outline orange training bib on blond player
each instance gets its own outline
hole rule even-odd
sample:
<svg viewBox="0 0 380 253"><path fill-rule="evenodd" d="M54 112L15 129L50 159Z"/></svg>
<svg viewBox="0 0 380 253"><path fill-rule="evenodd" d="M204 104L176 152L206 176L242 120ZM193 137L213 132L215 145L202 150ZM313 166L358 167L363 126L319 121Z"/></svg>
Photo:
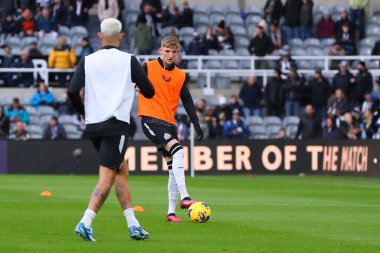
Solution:
<svg viewBox="0 0 380 253"><path fill-rule="evenodd" d="M157 60L147 62L147 68L148 78L154 87L155 89L155 94L153 98L149 99L146 98L139 93L138 106L138 116L148 116L156 118L170 123L175 124L174 116L175 116L179 101L181 89L185 80L185 73L176 67L171 71L164 69Z"/></svg>

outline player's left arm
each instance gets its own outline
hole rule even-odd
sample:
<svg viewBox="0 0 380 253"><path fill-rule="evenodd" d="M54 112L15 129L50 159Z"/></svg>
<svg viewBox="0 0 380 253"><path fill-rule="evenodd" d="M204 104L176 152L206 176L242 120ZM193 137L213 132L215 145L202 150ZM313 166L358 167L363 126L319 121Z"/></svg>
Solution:
<svg viewBox="0 0 380 253"><path fill-rule="evenodd" d="M84 87L85 83L85 74L84 59L82 59L79 63L71 80L70 84L68 88L68 95L70 99L72 102L73 106L79 114L83 116L85 112L84 107L84 105L80 96L80 90Z"/></svg>
<svg viewBox="0 0 380 253"><path fill-rule="evenodd" d="M200 126L198 116L197 116L193 100L189 90L186 84L187 83L184 83L181 90L180 95L181 100L184 107L191 121L194 125L195 130L197 134L198 138L197 138L199 141L203 139L203 131Z"/></svg>

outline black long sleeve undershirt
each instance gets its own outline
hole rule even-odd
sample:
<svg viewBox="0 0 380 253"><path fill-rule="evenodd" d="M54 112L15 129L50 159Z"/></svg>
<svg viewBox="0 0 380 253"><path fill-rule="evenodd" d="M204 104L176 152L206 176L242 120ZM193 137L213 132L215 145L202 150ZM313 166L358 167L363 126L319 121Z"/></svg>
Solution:
<svg viewBox="0 0 380 253"><path fill-rule="evenodd" d="M197 115L192 97L185 81L180 92L180 96L181 100L186 112L188 115L191 121L194 125L195 126L199 125L199 119ZM142 67L146 74L147 76L148 74L147 64L145 62ZM162 67L162 62L160 61L159 61L161 65Z"/></svg>
<svg viewBox="0 0 380 253"><path fill-rule="evenodd" d="M84 105L80 96L80 92L81 88L85 86L85 62L83 58L79 63L75 72L68 88L68 95L71 100L74 107L82 116L85 112ZM131 56L131 78L133 83L138 83L140 89L140 93L147 98L152 98L156 94L153 86L148 79L141 65L135 56Z"/></svg>

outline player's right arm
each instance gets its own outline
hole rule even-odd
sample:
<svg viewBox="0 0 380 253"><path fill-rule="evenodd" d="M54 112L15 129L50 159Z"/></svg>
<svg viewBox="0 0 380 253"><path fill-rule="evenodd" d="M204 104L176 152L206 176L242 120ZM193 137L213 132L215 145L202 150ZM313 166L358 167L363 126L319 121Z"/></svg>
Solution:
<svg viewBox="0 0 380 253"><path fill-rule="evenodd" d="M146 73L135 56L132 56L131 61L132 81L138 85L139 91L143 96L147 98L151 98L154 96L155 92L153 85L151 83L148 78Z"/></svg>

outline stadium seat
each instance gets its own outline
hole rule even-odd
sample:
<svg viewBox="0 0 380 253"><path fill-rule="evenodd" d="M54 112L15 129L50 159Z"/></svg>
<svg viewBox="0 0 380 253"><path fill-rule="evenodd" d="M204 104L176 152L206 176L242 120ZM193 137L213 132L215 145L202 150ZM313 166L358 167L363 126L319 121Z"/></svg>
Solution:
<svg viewBox="0 0 380 253"><path fill-rule="evenodd" d="M247 124L250 126L263 126L264 124L263 118L259 116L249 116L246 120Z"/></svg>
<svg viewBox="0 0 380 253"><path fill-rule="evenodd" d="M209 48L208 53L210 56L215 56L219 55L218 51L214 49L210 49Z"/></svg>
<svg viewBox="0 0 380 253"><path fill-rule="evenodd" d="M236 36L238 35L243 36L247 36L247 32L244 26L240 25L233 24L230 28L231 28L232 33Z"/></svg>
<svg viewBox="0 0 380 253"><path fill-rule="evenodd" d="M204 32L205 33L207 26L208 25L197 25L196 27L196 31L199 35L203 36Z"/></svg>
<svg viewBox="0 0 380 253"><path fill-rule="evenodd" d="M208 69L222 69L222 66L221 61L217 60L208 60L205 65L205 68Z"/></svg>
<svg viewBox="0 0 380 253"><path fill-rule="evenodd" d="M231 5L227 5L226 9L226 13L227 15L230 14L236 14L240 15L241 12L239 6L236 4L229 4Z"/></svg>
<svg viewBox="0 0 380 253"><path fill-rule="evenodd" d="M69 37L70 35L70 28L66 26L59 26L58 30L58 34L61 36L64 36Z"/></svg>
<svg viewBox="0 0 380 253"><path fill-rule="evenodd" d="M55 39L48 37L43 37L43 38L39 40L39 48L46 47L48 47L52 48L56 46L57 44L57 39Z"/></svg>
<svg viewBox="0 0 380 253"><path fill-rule="evenodd" d="M248 17L246 17L245 22L246 25L249 25L254 24L255 26L259 24L261 22L262 18L261 16L252 15Z"/></svg>
<svg viewBox="0 0 380 253"><path fill-rule="evenodd" d="M207 7L206 7L203 5L194 5L193 7L193 11L195 15L200 14L208 15L208 12Z"/></svg>
<svg viewBox="0 0 380 253"><path fill-rule="evenodd" d="M256 139L267 139L268 137L268 135L265 127L261 125L256 126L252 125L254 126L250 126L251 133L251 137L249 138Z"/></svg>
<svg viewBox="0 0 380 253"><path fill-rule="evenodd" d="M320 41L319 39L315 38L310 38L306 39L303 43L304 47L319 47L321 46Z"/></svg>
<svg viewBox="0 0 380 253"><path fill-rule="evenodd" d="M30 124L25 126L26 131L30 132L28 133L41 134L42 136L43 131L42 127L40 125Z"/></svg>
<svg viewBox="0 0 380 253"><path fill-rule="evenodd" d="M372 47L362 46L361 46L359 50L359 55L366 56L370 56L372 52Z"/></svg>
<svg viewBox="0 0 380 253"><path fill-rule="evenodd" d="M192 35L184 35L180 37L180 40L183 41L184 44L187 45L194 40L194 36Z"/></svg>
<svg viewBox="0 0 380 253"><path fill-rule="evenodd" d="M285 128L291 125L293 125L298 126L300 121L300 118L297 116L286 116L286 118L285 116L283 120L282 124L283 122L283 127Z"/></svg>
<svg viewBox="0 0 380 253"><path fill-rule="evenodd" d="M31 115L29 117L29 124L40 125L40 121L39 117L35 114Z"/></svg>
<svg viewBox="0 0 380 253"><path fill-rule="evenodd" d="M33 106L29 105L25 105L24 107L26 111L27 111L29 115L38 115L38 113L37 109Z"/></svg>
<svg viewBox="0 0 380 253"><path fill-rule="evenodd" d="M286 136L289 138L294 139L296 137L297 129L298 131L298 126L294 125L290 125L286 127Z"/></svg>
<svg viewBox="0 0 380 253"><path fill-rule="evenodd" d="M321 45L322 48L329 47L331 47L336 41L335 39L331 38L327 38L323 39L320 41Z"/></svg>
<svg viewBox="0 0 380 253"><path fill-rule="evenodd" d="M46 56L49 55L49 54L52 49L52 47L50 46L42 46L44 47L40 47L39 49L42 55Z"/></svg>
<svg viewBox="0 0 380 253"><path fill-rule="evenodd" d="M302 48L301 48L295 47L297 48L292 48L291 50L291 54L295 56L304 56L306 55L306 51Z"/></svg>
<svg viewBox="0 0 380 253"><path fill-rule="evenodd" d="M229 14L226 19L226 22L227 26L238 25L239 25L243 26L244 24L244 23L241 17L239 16L241 15Z"/></svg>
<svg viewBox="0 0 380 253"><path fill-rule="evenodd" d="M76 133L80 132L77 126L72 124L62 124L67 134L68 133Z"/></svg>
<svg viewBox="0 0 380 253"><path fill-rule="evenodd" d="M217 25L220 21L225 20L225 16L220 14L214 13L215 14L211 14L210 17L210 21L212 26Z"/></svg>
<svg viewBox="0 0 380 253"><path fill-rule="evenodd" d="M76 36L80 37L84 38L82 37L86 37L88 36L88 32L86 28L87 27L81 26L75 26L70 29L70 36L72 37Z"/></svg>
<svg viewBox="0 0 380 253"><path fill-rule="evenodd" d="M221 15L225 15L226 9L225 11L225 6L219 5L211 5L209 8L209 14L211 15L216 14Z"/></svg>
<svg viewBox="0 0 380 253"><path fill-rule="evenodd" d="M294 38L289 41L289 45L292 47L298 47L300 48L304 47L304 44L302 40L298 38Z"/></svg>
<svg viewBox="0 0 380 253"><path fill-rule="evenodd" d="M331 10L332 15L333 14L337 14L335 13L339 14L343 11L347 11L348 10L346 6L333 6Z"/></svg>
<svg viewBox="0 0 380 253"><path fill-rule="evenodd" d="M43 138L43 134L41 133L31 133L30 135L30 139L42 139Z"/></svg>
<svg viewBox="0 0 380 253"><path fill-rule="evenodd" d="M16 56L17 56L21 55L22 50L21 47L15 47L11 48L11 55Z"/></svg>
<svg viewBox="0 0 380 253"><path fill-rule="evenodd" d="M306 55L313 56L322 56L324 55L323 51L319 48L311 47L307 47L306 50Z"/></svg>
<svg viewBox="0 0 380 253"><path fill-rule="evenodd" d="M380 61L378 60L372 60L374 61L369 61L367 65L368 69L379 69L380 67Z"/></svg>
<svg viewBox="0 0 380 253"><path fill-rule="evenodd" d="M219 55L224 56L236 56L236 54L234 50L230 49L224 49L220 51L219 54Z"/></svg>
<svg viewBox="0 0 380 253"><path fill-rule="evenodd" d="M326 6L322 5L316 5L318 6L314 6L313 13L314 15L318 13L321 13L330 12L330 8Z"/></svg>
<svg viewBox="0 0 380 253"><path fill-rule="evenodd" d="M310 63L310 68L315 70L316 69L324 69L325 65L325 64L324 60L311 60Z"/></svg>
<svg viewBox="0 0 380 253"><path fill-rule="evenodd" d="M323 13L317 13L313 15L313 24L315 25L322 19L323 15Z"/></svg>
<svg viewBox="0 0 380 253"><path fill-rule="evenodd" d="M16 36L11 36L13 37L9 37L5 39L4 44L5 44L11 48L18 47L20 47L21 42L20 38Z"/></svg>
<svg viewBox="0 0 380 253"><path fill-rule="evenodd" d="M193 36L193 35L195 31L196 30L192 27L183 27L179 30L179 34L180 38L182 36L189 35Z"/></svg>
<svg viewBox="0 0 380 253"><path fill-rule="evenodd" d="M20 44L23 49L27 49L29 48L31 43L34 42L36 42L37 44L38 40L36 37L23 37L21 40Z"/></svg>
<svg viewBox="0 0 380 253"><path fill-rule="evenodd" d="M68 134L66 135L68 139L81 139L82 135L82 132L74 132L76 133L72 132L68 132L70 133L66 133Z"/></svg>
<svg viewBox="0 0 380 253"><path fill-rule="evenodd" d="M48 124L49 124L50 121L52 117L52 115L43 115L39 117L40 121L40 125L43 127L44 127Z"/></svg>
<svg viewBox="0 0 380 253"><path fill-rule="evenodd" d="M263 15L262 8L252 5L248 5L250 6L247 6L245 10L245 14L248 16L252 15L261 16Z"/></svg>
<svg viewBox="0 0 380 253"><path fill-rule="evenodd" d="M280 126L280 127L282 126L282 122L280 118L276 116L266 116L263 120L263 122L265 126L265 127L276 126Z"/></svg>
<svg viewBox="0 0 380 253"><path fill-rule="evenodd" d="M269 136L269 138L273 138L278 136L279 130L281 129L281 125L271 125L266 127L267 131L267 133Z"/></svg>
<svg viewBox="0 0 380 253"><path fill-rule="evenodd" d="M373 35L375 36L379 36L380 32L380 26L378 25L368 25L366 28L366 35L367 37Z"/></svg>
<svg viewBox="0 0 380 253"><path fill-rule="evenodd" d="M75 116L71 115L62 115L58 117L58 121L62 124L71 124L76 125L76 123Z"/></svg>
<svg viewBox="0 0 380 253"><path fill-rule="evenodd" d="M340 14L339 13L335 13L331 15L331 18L334 22L338 22L340 19Z"/></svg>
<svg viewBox="0 0 380 253"><path fill-rule="evenodd" d="M248 38L242 37L240 38L238 38L240 39L235 41L235 46L238 47L248 47L250 42L249 42Z"/></svg>
<svg viewBox="0 0 380 253"><path fill-rule="evenodd" d="M45 115L49 115L51 117L55 115L55 111L54 108L53 108L49 106L40 106L38 109L38 114L40 117Z"/></svg>
<svg viewBox="0 0 380 253"><path fill-rule="evenodd" d="M362 47L373 47L375 45L376 41L374 37L367 37L365 38L364 38L360 41L359 46Z"/></svg>
<svg viewBox="0 0 380 253"><path fill-rule="evenodd" d="M369 17L367 20L366 25L380 25L380 16L371 16L373 17Z"/></svg>

